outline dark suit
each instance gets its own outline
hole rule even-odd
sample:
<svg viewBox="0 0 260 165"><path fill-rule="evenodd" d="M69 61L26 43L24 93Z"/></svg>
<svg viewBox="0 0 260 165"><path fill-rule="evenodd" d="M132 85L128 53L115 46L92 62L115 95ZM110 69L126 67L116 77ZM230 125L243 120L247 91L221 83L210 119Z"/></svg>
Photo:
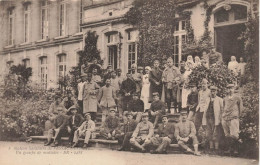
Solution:
<svg viewBox="0 0 260 165"><path fill-rule="evenodd" d="M167 150L167 148L170 144L174 138L175 127L174 126L172 123L167 123L166 125L162 124L159 125L158 129L158 133L156 133L160 136L158 137L154 136L151 140L152 145L157 147L157 149L155 149L159 152L162 152Z"/></svg>
<svg viewBox="0 0 260 165"><path fill-rule="evenodd" d="M107 138L109 133L112 134L113 131L115 131L115 134L117 134L121 133L120 128L120 120L119 118L115 116L115 117L108 116L103 124L103 125L100 131L100 135L105 138ZM114 136L116 137L116 135Z"/></svg>
<svg viewBox="0 0 260 165"><path fill-rule="evenodd" d="M122 105L123 111L126 111L127 110L128 102L132 99L132 93L136 91L136 86L135 82L131 79L128 78L122 82L121 89L120 89L123 96L122 97ZM130 93L131 95L129 96L125 96L126 93Z"/></svg>
<svg viewBox="0 0 260 165"><path fill-rule="evenodd" d="M73 141L74 133L78 128L83 123L84 119L81 114L76 114L74 117L74 123L73 120L73 116L70 116L68 122L68 127L70 127L71 131L69 137L69 142L72 142Z"/></svg>
<svg viewBox="0 0 260 165"><path fill-rule="evenodd" d="M66 134L66 129L65 129L68 123L68 116L67 116L63 114L59 114L58 117L57 115L53 122L53 128L51 128L48 132L48 142L50 142L52 137L55 135L54 141L58 142L61 138L61 137L65 132ZM58 129L59 129L59 131L55 131Z"/></svg>
<svg viewBox="0 0 260 165"><path fill-rule="evenodd" d="M129 142L133 133L133 132L135 129L137 125L137 123L133 118L132 120L124 122L124 124L122 128L123 129L121 129L124 134L122 135L118 135L117 138L119 142L119 144L122 144L121 146L123 147L121 148L128 149L130 147L130 143Z"/></svg>
<svg viewBox="0 0 260 165"><path fill-rule="evenodd" d="M149 73L149 80L151 84L150 86L151 92L151 93L158 92L161 97L162 91L162 70L153 68ZM158 85L155 83L157 82L161 83Z"/></svg>

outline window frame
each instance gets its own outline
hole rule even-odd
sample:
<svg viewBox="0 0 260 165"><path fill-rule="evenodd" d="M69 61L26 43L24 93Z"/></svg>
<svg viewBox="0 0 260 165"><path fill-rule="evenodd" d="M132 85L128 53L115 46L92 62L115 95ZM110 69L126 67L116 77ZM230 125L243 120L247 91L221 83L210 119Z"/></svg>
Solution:
<svg viewBox="0 0 260 165"><path fill-rule="evenodd" d="M57 59L58 63L57 61L58 67L57 65L58 69L58 78L63 77L63 79L66 75L67 71L67 55L65 54L59 54L58 56L57 54ZM60 67L62 67L62 71L60 71Z"/></svg>
<svg viewBox="0 0 260 165"><path fill-rule="evenodd" d="M15 20L14 8L10 8L9 10L8 8L8 45L13 45L14 43L14 22L15 24L14 18Z"/></svg>
<svg viewBox="0 0 260 165"><path fill-rule="evenodd" d="M67 27L66 23L67 25L67 4L65 0L61 0L59 6L59 36L66 36L67 32L66 25ZM62 5L63 7L63 13L62 10ZM63 25L64 29L62 27Z"/></svg>
<svg viewBox="0 0 260 165"><path fill-rule="evenodd" d="M24 17L23 15L24 21L24 43L26 43L30 42L30 32L31 24L30 26L31 22L31 4L29 3L25 4L24 5Z"/></svg>
<svg viewBox="0 0 260 165"><path fill-rule="evenodd" d="M47 56L43 56L39 58L40 65L39 65L40 67L40 71L39 69L40 73L40 82L43 88L46 89L47 89L48 79L48 60ZM44 61L43 59L47 59L45 60L47 62L43 63ZM44 74L42 70L44 69Z"/></svg>
<svg viewBox="0 0 260 165"><path fill-rule="evenodd" d="M45 0L41 2L41 39L47 39L49 36L49 7L48 0ZM44 16L44 21L43 18L43 11L45 11Z"/></svg>

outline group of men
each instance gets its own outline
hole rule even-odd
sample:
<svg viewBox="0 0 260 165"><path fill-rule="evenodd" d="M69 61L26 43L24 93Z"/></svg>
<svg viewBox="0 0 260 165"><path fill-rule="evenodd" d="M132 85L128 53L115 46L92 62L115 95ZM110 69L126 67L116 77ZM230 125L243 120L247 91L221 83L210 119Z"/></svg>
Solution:
<svg viewBox="0 0 260 165"><path fill-rule="evenodd" d="M175 140L178 142L179 146L187 152L199 155L197 134L201 126L206 130L206 135L209 142L209 149L219 154L220 131L223 127L229 151L237 152L237 143L239 136L239 117L243 107L242 101L239 96L234 94L234 84L228 84L228 95L223 99L217 96L217 87L211 85L209 90L206 78L201 82L199 82L202 88L198 91L196 83L190 85L191 91L187 99L187 109L182 110L178 109L177 98L178 89L181 79L181 73L179 69L173 65L173 59L168 57L164 72L159 67L159 60L154 60L154 67L149 74L149 78L151 85L152 99L150 109L144 109L144 104L140 97L140 90L142 87L140 83L142 72L135 72L137 68L133 67L131 73L127 73L126 77L122 77L120 69L113 71L111 66L108 66L107 72L103 73L102 79L100 75L100 66L94 62L88 67L87 71L83 71L78 87L78 101L69 95L61 102L63 106L57 103L51 105L52 113L56 113L52 119L53 126L48 133L48 141L46 145L51 144L51 140L54 135L54 140L51 146L56 146L63 132L68 131L70 134L69 138L70 146L74 147L78 146L78 138L84 136L84 147L87 147L90 138L95 136L95 117L98 109L102 110L102 124L100 132L101 136L107 139L117 139L121 145L121 150L135 149L145 153L149 148L151 153L165 153L170 143ZM169 123L167 114L170 110L173 101L175 110L181 112L180 122L176 124ZM194 152L189 148L187 144L192 142L194 148ZM64 114L64 109L68 109L67 113L69 118ZM168 109L166 109L164 101L162 101L164 97ZM123 126L120 125L120 121L123 117ZM154 133L154 128L158 128L158 132ZM80 115L84 115L85 119Z"/></svg>

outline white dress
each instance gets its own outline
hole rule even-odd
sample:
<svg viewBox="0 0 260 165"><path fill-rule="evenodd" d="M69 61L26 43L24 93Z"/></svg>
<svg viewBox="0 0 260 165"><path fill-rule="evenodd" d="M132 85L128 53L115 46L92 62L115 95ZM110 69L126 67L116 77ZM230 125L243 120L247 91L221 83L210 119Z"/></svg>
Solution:
<svg viewBox="0 0 260 165"><path fill-rule="evenodd" d="M186 70L183 75L184 85L183 84L182 95L182 108L186 108L187 106L187 100L189 93L190 95L191 90L188 88L187 87L188 80L188 76L191 74L192 70Z"/></svg>
<svg viewBox="0 0 260 165"><path fill-rule="evenodd" d="M144 110L149 109L150 109L150 107L151 103L149 103L150 91L150 85L149 76L150 75L146 74L144 75L143 75L142 79L142 83L141 98L140 98L144 103Z"/></svg>

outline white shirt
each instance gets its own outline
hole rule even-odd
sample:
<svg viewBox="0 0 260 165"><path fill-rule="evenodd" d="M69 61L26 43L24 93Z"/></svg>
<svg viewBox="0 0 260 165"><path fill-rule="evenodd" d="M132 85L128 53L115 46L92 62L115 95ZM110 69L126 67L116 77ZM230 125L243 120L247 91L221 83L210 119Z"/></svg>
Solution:
<svg viewBox="0 0 260 165"><path fill-rule="evenodd" d="M80 82L78 85L78 100L82 101L83 99L83 87L85 83L86 82Z"/></svg>

